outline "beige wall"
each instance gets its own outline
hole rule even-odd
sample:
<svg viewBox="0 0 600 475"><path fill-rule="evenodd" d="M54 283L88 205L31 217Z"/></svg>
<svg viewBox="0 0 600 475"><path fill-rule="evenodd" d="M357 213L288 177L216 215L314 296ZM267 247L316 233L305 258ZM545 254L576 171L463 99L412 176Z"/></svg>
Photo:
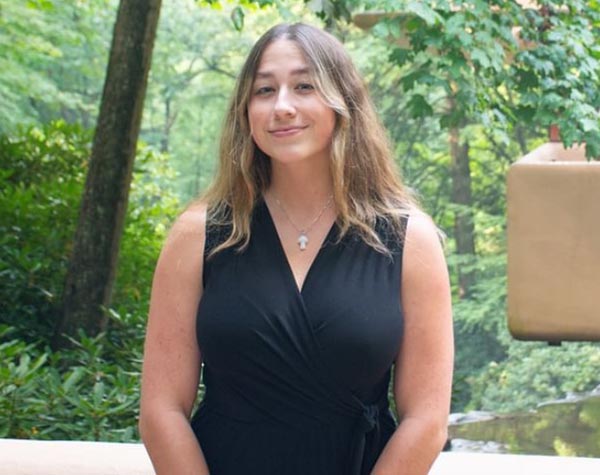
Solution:
<svg viewBox="0 0 600 475"><path fill-rule="evenodd" d="M510 331L516 338L549 341L571 340L600 341L600 162L586 162L584 147L578 147L566 150L560 143L547 143L514 164L508 174L508 314Z"/></svg>

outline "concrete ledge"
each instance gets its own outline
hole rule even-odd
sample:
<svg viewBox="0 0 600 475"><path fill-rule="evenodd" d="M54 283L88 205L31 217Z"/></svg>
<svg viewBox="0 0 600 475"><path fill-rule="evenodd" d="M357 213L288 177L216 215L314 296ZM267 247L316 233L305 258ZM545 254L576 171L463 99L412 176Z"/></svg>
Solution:
<svg viewBox="0 0 600 475"><path fill-rule="evenodd" d="M143 445L131 443L87 442L81 441L45 441L0 439L0 475L155 475L151 463Z"/></svg>
<svg viewBox="0 0 600 475"><path fill-rule="evenodd" d="M0 439L0 475L154 475L153 469L144 447L140 444L122 444L102 442L60 441L44 441ZM520 475L600 475L600 459L544 456L464 453L442 453L432 468L430 475Z"/></svg>
<svg viewBox="0 0 600 475"><path fill-rule="evenodd" d="M600 475L600 459L594 458L584 458L549 456L525 455L490 454L459 452L442 453L434 465L429 475L558 475Z"/></svg>

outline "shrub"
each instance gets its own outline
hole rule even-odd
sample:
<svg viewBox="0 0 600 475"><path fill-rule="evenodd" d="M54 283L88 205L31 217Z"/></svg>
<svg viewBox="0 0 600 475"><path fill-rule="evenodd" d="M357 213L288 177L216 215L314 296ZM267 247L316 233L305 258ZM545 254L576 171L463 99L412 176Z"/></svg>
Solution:
<svg viewBox="0 0 600 475"><path fill-rule="evenodd" d="M32 439L97 440L125 442L138 440L137 425L139 393L139 360L131 360L123 365L109 362L105 356L112 352L103 335L91 339L80 334L79 340L73 340L74 348L54 353L41 343L26 343L15 338L0 345L0 437ZM2 327L0 331L0 336L6 337L15 331L9 327Z"/></svg>
<svg viewBox="0 0 600 475"><path fill-rule="evenodd" d="M91 134L75 125L68 125L63 122L56 122L41 128L32 127L21 131L14 136L0 136L0 257L0 321L12 325L28 339L50 334L56 318L67 262L69 241L73 233L89 152Z"/></svg>
<svg viewBox="0 0 600 475"><path fill-rule="evenodd" d="M181 207L166 184L174 181L167 157L142 146L138 149L111 308L107 309L110 318L106 332L93 338L80 333L70 349L53 352L48 346L60 311L62 290L91 148L92 132L58 121L40 128L30 127L10 136L0 136L0 437L125 441L137 440L137 422L139 394L139 378L146 313L154 266L168 227Z"/></svg>
<svg viewBox="0 0 600 475"><path fill-rule="evenodd" d="M27 341L50 337L57 320L61 304L62 289L77 218L90 151L92 133L77 126L58 121L41 128L31 127L11 136L0 136L0 255L0 322L10 325ZM153 270L167 227L179 210L179 204L174 194L164 185L174 178L166 157L141 145L136 161L128 211L123 235L112 308L108 310L111 317L111 329L125 332L130 339L133 326L139 337L143 330Z"/></svg>

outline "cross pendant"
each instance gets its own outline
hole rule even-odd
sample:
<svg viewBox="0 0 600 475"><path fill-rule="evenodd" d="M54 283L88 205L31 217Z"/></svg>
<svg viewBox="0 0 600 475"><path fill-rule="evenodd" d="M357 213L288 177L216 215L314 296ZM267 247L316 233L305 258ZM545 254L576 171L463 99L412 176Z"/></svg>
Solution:
<svg viewBox="0 0 600 475"><path fill-rule="evenodd" d="M301 232L300 236L299 236L297 241L301 251L303 251L306 249L309 239L308 241L308 236L303 232Z"/></svg>

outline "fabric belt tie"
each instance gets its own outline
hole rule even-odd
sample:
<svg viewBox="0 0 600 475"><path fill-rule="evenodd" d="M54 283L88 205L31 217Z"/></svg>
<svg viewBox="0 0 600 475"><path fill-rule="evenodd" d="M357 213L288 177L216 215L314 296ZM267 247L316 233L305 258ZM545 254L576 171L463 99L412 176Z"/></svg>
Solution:
<svg viewBox="0 0 600 475"><path fill-rule="evenodd" d="M362 413L358 418L354 431L351 444L349 475L361 475L361 471L366 459L370 465L374 463L373 456L373 448L379 446L380 431L379 412L379 407L375 404L364 406ZM375 429L375 438L372 444L369 453L365 453L366 449L366 436Z"/></svg>

